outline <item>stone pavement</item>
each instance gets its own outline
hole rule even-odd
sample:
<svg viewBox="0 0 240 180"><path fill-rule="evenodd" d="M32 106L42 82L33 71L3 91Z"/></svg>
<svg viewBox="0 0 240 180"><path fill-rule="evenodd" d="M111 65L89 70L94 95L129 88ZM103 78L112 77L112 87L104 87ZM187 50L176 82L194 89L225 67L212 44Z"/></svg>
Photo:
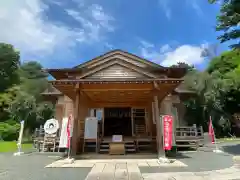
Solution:
<svg viewBox="0 0 240 180"><path fill-rule="evenodd" d="M155 159L106 159L98 160L100 159L90 160L77 160L71 164L65 160L59 160L48 165L45 167L52 168L65 168L70 167L79 168L90 167L92 168L85 179L86 180L95 180L99 179L108 180L120 179L125 180L144 180L142 179L151 180L211 180L215 179L222 180L235 180L240 179L240 166L235 161L235 165L232 159L233 157L229 155L224 153L220 154L209 152L187 152L183 159L179 160L174 160L174 162L170 164L164 164L160 163Z"/></svg>
<svg viewBox="0 0 240 180"><path fill-rule="evenodd" d="M69 159L62 159L64 160L59 160L51 164L46 166L48 168L71 168L77 168L92 167L92 168L85 180L102 179L106 180L121 179L125 179L138 180L143 179L142 175L139 168L140 166L147 167L158 167L156 168L163 167L186 167L187 165L177 160L175 160L170 164L162 164L158 163L157 159L113 159L91 160L77 160L73 163L69 163Z"/></svg>

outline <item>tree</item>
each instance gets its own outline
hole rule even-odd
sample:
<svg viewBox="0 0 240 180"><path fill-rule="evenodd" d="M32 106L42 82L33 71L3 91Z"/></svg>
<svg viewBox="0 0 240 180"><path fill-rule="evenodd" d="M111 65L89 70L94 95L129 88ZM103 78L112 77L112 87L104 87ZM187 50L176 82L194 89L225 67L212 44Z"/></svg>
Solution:
<svg viewBox="0 0 240 180"><path fill-rule="evenodd" d="M12 45L8 44L0 43L0 84L0 93L4 92L4 91L12 86L12 85L20 83L19 82L19 77L17 73L18 68L20 63L20 57L19 52L16 51Z"/></svg>
<svg viewBox="0 0 240 180"><path fill-rule="evenodd" d="M183 62L178 62L177 64L170 66L174 68L174 67L177 68L186 68L188 72L194 70L195 68L193 65L189 65L189 64Z"/></svg>
<svg viewBox="0 0 240 180"><path fill-rule="evenodd" d="M239 50L235 49L237 50L227 51L223 53L219 56L216 57L212 59L207 68L207 72L211 74L212 73L217 70L218 71L222 74L220 75L224 75L229 72L237 68L240 63L240 50Z"/></svg>
<svg viewBox="0 0 240 180"><path fill-rule="evenodd" d="M240 105L240 60L240 49L235 49L222 53L220 56L214 57L204 72L200 72L196 70L188 73L185 78L185 85L190 89L195 92L196 96L194 96L185 102L187 109L187 115L189 115L188 121L194 121L198 123L204 123L206 127L210 115L212 116L213 122L217 130L217 135L227 135L231 130L231 123L234 123L234 119L233 116L235 113L239 113Z"/></svg>
<svg viewBox="0 0 240 180"><path fill-rule="evenodd" d="M20 120L25 120L25 128L30 132L40 125L43 124L48 119L52 118L54 110L53 104L44 102L37 103L37 102L34 96L32 96L27 93L23 91L19 91L16 97L13 101L7 103L9 104L9 105L7 109L11 116L11 118L18 122L22 121Z"/></svg>
<svg viewBox="0 0 240 180"><path fill-rule="evenodd" d="M222 3L220 11L220 13L217 17L217 23L216 30L219 31L223 31L223 35L219 36L218 38L220 41L222 43L230 40L234 40L239 41L240 35L240 30L239 26L240 20L240 1L238 0L221 0L223 1L217 0L209 0L210 3L220 2ZM233 48L239 48L240 46L240 42L237 42L230 46Z"/></svg>
<svg viewBox="0 0 240 180"><path fill-rule="evenodd" d="M223 110L231 114L235 113L239 111L240 103L239 105L240 99L240 79L239 81L240 73L240 50L237 49L225 52L220 56L213 59L209 65L207 69L207 71L211 74L218 73L218 79L222 81L222 85L221 90L223 93L222 99L224 100L223 105Z"/></svg>
<svg viewBox="0 0 240 180"><path fill-rule="evenodd" d="M19 86L14 86L6 90L5 91L4 93L0 93L0 121L5 121L9 119L9 112L8 112L5 110L9 107L9 103L13 101L16 97L19 90L20 89Z"/></svg>
<svg viewBox="0 0 240 180"><path fill-rule="evenodd" d="M47 73L42 70L42 65L35 61L31 61L21 65L19 70L19 74L21 78L21 86L22 90L26 92L30 95L35 97L38 102L40 97L41 99L41 93L46 89L48 84L47 77Z"/></svg>

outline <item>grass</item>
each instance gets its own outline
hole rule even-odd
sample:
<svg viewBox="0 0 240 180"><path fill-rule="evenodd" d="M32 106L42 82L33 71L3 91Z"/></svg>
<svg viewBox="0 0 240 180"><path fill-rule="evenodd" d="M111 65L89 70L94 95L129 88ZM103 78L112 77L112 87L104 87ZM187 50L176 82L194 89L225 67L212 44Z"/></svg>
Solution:
<svg viewBox="0 0 240 180"><path fill-rule="evenodd" d="M221 143L222 142L239 142L240 144L240 138L220 138L216 140Z"/></svg>
<svg viewBox="0 0 240 180"><path fill-rule="evenodd" d="M17 142L15 141L0 141L0 152L16 152L17 150ZM23 143L22 146L22 151L29 149L31 149L33 147L32 143Z"/></svg>

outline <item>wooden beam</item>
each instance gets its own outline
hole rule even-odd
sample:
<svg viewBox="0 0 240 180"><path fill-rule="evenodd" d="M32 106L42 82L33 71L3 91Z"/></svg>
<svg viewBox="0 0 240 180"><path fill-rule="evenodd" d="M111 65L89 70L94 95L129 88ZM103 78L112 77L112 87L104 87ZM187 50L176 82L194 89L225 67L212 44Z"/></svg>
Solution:
<svg viewBox="0 0 240 180"><path fill-rule="evenodd" d="M122 89L116 89L113 88L109 89L83 89L83 91L88 92L94 92L98 91L99 92L114 91L126 91L124 92L133 91L149 91L152 89L150 88L146 88L138 89L140 88L136 89L124 89L120 88Z"/></svg>
<svg viewBox="0 0 240 180"><path fill-rule="evenodd" d="M129 83L118 83L116 84L82 84L82 88L80 88L84 91L91 91L96 90L94 91L109 90L113 89L118 90L126 90L131 89L135 90L139 89L139 90L143 89L148 90L152 90L153 88L153 84L151 83L147 84L141 83L133 83L135 84Z"/></svg>
<svg viewBox="0 0 240 180"><path fill-rule="evenodd" d="M89 107L99 108L106 107L146 107L147 102L126 102L128 103L124 102L118 102L116 103L112 102L114 103L108 102L91 102L93 103L89 103Z"/></svg>

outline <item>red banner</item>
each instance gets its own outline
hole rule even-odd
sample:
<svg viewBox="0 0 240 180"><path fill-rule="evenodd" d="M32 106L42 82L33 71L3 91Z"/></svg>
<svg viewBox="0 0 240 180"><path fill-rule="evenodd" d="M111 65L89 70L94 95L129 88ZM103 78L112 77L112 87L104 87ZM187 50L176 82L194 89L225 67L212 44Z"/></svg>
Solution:
<svg viewBox="0 0 240 180"><path fill-rule="evenodd" d="M209 136L211 140L212 144L216 143L215 142L214 130L213 127L211 118L210 116L209 127Z"/></svg>
<svg viewBox="0 0 240 180"><path fill-rule="evenodd" d="M67 148L70 148L70 143L72 135L72 124L73 126L72 122L73 124L73 119L72 115L69 115L68 119L67 128L67 137L68 139L67 144Z"/></svg>
<svg viewBox="0 0 240 180"><path fill-rule="evenodd" d="M164 115L163 118L163 129L164 145L164 149L167 150L171 150L172 146L172 138L173 128L172 130L173 126L173 117L169 115Z"/></svg>

